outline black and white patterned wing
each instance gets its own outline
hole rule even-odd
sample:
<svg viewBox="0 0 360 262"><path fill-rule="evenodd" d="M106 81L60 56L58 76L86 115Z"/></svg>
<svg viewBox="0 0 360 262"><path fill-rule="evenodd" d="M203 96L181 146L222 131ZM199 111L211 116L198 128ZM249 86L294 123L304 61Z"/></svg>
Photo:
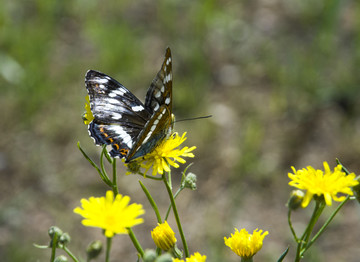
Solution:
<svg viewBox="0 0 360 262"><path fill-rule="evenodd" d="M149 89L148 89L145 101L145 107L149 112L153 113L159 110L161 105L165 105L169 109L171 114L172 104L172 61L171 52L170 48L167 47L164 60L161 68L152 82Z"/></svg>
<svg viewBox="0 0 360 262"><path fill-rule="evenodd" d="M153 80L146 95L145 104L145 110L153 114L146 124L136 140L136 143L130 151L126 158L126 162L130 161L151 152L166 136L170 131L172 124L171 113L172 115L172 60L170 47L166 49L165 57L160 70Z"/></svg>
<svg viewBox="0 0 360 262"><path fill-rule="evenodd" d="M90 136L94 139L97 145L111 145L112 149L109 154L114 157L126 157L128 153L136 143L138 137L151 117L152 113L127 89L113 78L95 70L90 70L86 73L85 82L90 99L90 107L94 118L88 128Z"/></svg>

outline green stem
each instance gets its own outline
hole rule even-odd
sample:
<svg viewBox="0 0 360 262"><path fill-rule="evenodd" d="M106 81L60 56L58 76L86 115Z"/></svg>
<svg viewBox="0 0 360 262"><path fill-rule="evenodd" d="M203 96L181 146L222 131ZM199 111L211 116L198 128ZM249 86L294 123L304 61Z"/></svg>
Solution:
<svg viewBox="0 0 360 262"><path fill-rule="evenodd" d="M52 239L52 250L51 255L50 262L53 262L55 259L56 252L56 248L58 240L58 234L56 233L54 233L54 235Z"/></svg>
<svg viewBox="0 0 360 262"><path fill-rule="evenodd" d="M309 241L310 237L315 225L319 218L321 214L325 207L325 202L323 201L316 201L316 207L315 207L313 215L310 221L309 226L307 229L307 231L308 231L304 240L305 240L305 243L303 244L307 245L308 241Z"/></svg>
<svg viewBox="0 0 360 262"><path fill-rule="evenodd" d="M187 244L184 233L183 232L182 227L178 213L176 205L172 191L170 186L166 178L165 174L162 175L164 183L168 192L168 193L171 203L173 210L174 215L182 241L185 254L185 257L189 257L189 252Z"/></svg>
<svg viewBox="0 0 360 262"><path fill-rule="evenodd" d="M301 238L298 242L297 250L296 255L295 262L299 262L302 257L307 249L307 245L312 232L314 227L322 212L325 206L325 202L323 201L315 201L315 207L312 215L308 225L303 234Z"/></svg>
<svg viewBox="0 0 360 262"><path fill-rule="evenodd" d="M161 215L160 214L157 206L154 200L149 192L143 183L139 180L140 185L152 207L156 215L158 223L162 223Z"/></svg>
<svg viewBox="0 0 360 262"><path fill-rule="evenodd" d="M105 169L103 158L104 160L104 156L108 155L107 154L106 147L104 146L100 156L100 163L101 171L100 175L102 179L105 183L111 187L112 187L113 184L112 183L109 178Z"/></svg>
<svg viewBox="0 0 360 262"><path fill-rule="evenodd" d="M350 196L347 196L345 200L339 205L328 219L320 229L314 237L313 237L304 250L303 253L308 249L310 248L312 244L316 241L325 230L330 223L333 219L335 216L346 202L350 199Z"/></svg>
<svg viewBox="0 0 360 262"><path fill-rule="evenodd" d="M65 246L64 245L63 250L74 260L72 261L79 262L79 261L72 253L72 252Z"/></svg>
<svg viewBox="0 0 360 262"><path fill-rule="evenodd" d="M106 172L104 172L103 165L101 166L102 170L100 170L100 169L92 160L85 152L81 147L80 144L80 142L78 142L77 145L79 149L83 155L88 161L98 172L101 178L104 182L110 186L111 186L111 182L108 178L106 174ZM102 161L102 158L100 158L100 161Z"/></svg>
<svg viewBox="0 0 360 262"><path fill-rule="evenodd" d="M128 234L130 238L133 243L133 244L142 258L143 258L144 254L144 252L140 244L131 228L127 228L128 232Z"/></svg>
<svg viewBox="0 0 360 262"><path fill-rule="evenodd" d="M170 212L171 210L171 205L172 207L171 203L169 206L164 220L167 220ZM174 195L174 199L176 199L176 198L179 194L184 188L182 187L180 187L176 193Z"/></svg>
<svg viewBox="0 0 360 262"><path fill-rule="evenodd" d="M117 178L116 159L114 158L112 163L113 173L112 189L115 195L119 194L117 183Z"/></svg>
<svg viewBox="0 0 360 262"><path fill-rule="evenodd" d="M110 253L112 242L112 237L110 238L111 237L107 237L106 248L106 256L105 261L108 262L109 262L110 257Z"/></svg>
<svg viewBox="0 0 360 262"><path fill-rule="evenodd" d="M292 225L291 218L291 210L292 212L291 208L289 208L288 213L288 223L291 231L296 242L298 243L299 240L294 229Z"/></svg>

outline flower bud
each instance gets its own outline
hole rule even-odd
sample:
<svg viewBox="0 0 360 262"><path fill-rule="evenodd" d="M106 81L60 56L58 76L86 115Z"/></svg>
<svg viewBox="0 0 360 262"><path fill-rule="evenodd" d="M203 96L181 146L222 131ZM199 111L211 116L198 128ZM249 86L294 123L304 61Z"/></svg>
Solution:
<svg viewBox="0 0 360 262"><path fill-rule="evenodd" d="M290 197L287 203L287 207L292 210L295 210L300 207L305 195L303 191L299 190L293 190L290 195Z"/></svg>
<svg viewBox="0 0 360 262"><path fill-rule="evenodd" d="M49 236L52 238L56 235L54 234L57 234L59 236L63 234L62 230L59 228L55 226L51 226L48 231Z"/></svg>
<svg viewBox="0 0 360 262"><path fill-rule="evenodd" d="M357 185L353 187L352 186L352 190L357 201L360 203L360 184ZM359 175L356 179L356 180L360 182L360 177Z"/></svg>
<svg viewBox="0 0 360 262"><path fill-rule="evenodd" d="M64 255L59 255L61 256L56 257L54 261L55 262L68 262L67 256L66 258Z"/></svg>
<svg viewBox="0 0 360 262"><path fill-rule="evenodd" d="M69 243L71 239L69 234L68 233L64 233L60 236L59 241L59 243L63 245L64 246L65 246Z"/></svg>
<svg viewBox="0 0 360 262"><path fill-rule="evenodd" d="M174 231L171 228L168 224L166 220L164 223L160 224L151 231L151 235L157 247L161 248L162 250L167 251L174 247L177 240L176 240Z"/></svg>
<svg viewBox="0 0 360 262"><path fill-rule="evenodd" d="M196 190L197 189L196 185L197 179L196 175L190 172L190 173L187 174L184 180L184 184L183 186L184 188L188 188L192 190Z"/></svg>
<svg viewBox="0 0 360 262"><path fill-rule="evenodd" d="M144 254L143 258L144 262L151 262L155 261L155 260L157 257L156 251L152 249L146 249L144 253Z"/></svg>
<svg viewBox="0 0 360 262"><path fill-rule="evenodd" d="M101 253L102 249L102 242L98 240L91 242L86 249L86 252L88 260L94 259Z"/></svg>
<svg viewBox="0 0 360 262"><path fill-rule="evenodd" d="M156 262L172 262L173 260L172 256L168 253L166 253L158 257L155 261Z"/></svg>

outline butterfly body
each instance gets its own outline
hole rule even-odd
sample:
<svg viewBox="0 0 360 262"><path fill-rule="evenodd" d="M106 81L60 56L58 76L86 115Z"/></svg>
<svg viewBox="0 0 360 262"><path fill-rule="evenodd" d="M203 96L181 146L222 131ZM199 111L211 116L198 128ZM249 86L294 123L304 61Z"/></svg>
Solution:
<svg viewBox="0 0 360 262"><path fill-rule="evenodd" d="M124 86L109 76L100 72L93 70L89 70L86 74L85 83L90 99L90 108L94 118L88 127L89 133L97 145L111 145L113 149L109 152L112 157L125 158L125 162L129 162L139 157L146 155L155 149L171 131L172 125L171 114L172 116L172 69L171 50L167 48L163 64L160 70L155 77L150 86L147 92L144 104Z"/></svg>

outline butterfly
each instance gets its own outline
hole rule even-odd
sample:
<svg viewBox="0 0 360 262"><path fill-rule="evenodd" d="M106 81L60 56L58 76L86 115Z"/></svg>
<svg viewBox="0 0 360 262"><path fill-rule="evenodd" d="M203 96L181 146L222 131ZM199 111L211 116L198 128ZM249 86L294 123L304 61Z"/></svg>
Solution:
<svg viewBox="0 0 360 262"><path fill-rule="evenodd" d="M87 71L85 78L85 85L89 96L90 104L90 108L94 118L88 126L89 135L92 137L97 145L111 145L112 149L109 153L113 157L125 158L125 162L127 163L151 152L171 133L173 120L172 119L172 60L170 48L167 48L161 68L151 83L146 95L144 104L124 86L111 77L103 73L93 70Z"/></svg>

